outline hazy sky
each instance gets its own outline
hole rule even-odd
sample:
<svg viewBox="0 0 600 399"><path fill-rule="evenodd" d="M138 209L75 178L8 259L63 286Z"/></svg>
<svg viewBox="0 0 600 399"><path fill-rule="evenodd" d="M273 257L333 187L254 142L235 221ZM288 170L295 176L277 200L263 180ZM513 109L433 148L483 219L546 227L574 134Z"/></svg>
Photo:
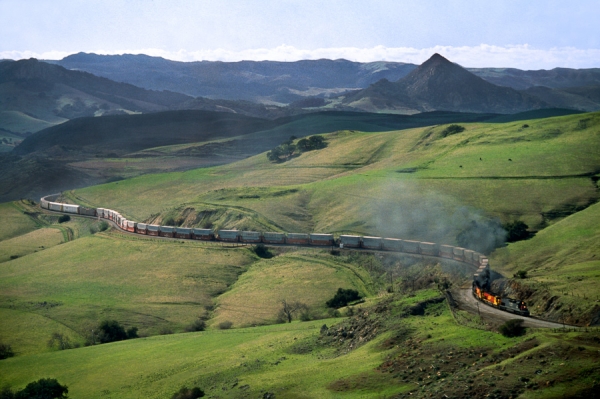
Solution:
<svg viewBox="0 0 600 399"><path fill-rule="evenodd" d="M429 0L406 1L402 0L319 0L186 0L127 0L0 0L0 58L18 59L32 57L56 59L81 51L106 54L143 53L182 61L201 60L287 60L327 58L344 58L356 61L384 60L421 63L435 51L456 62L471 67L515 67L525 69L553 68L557 66L581 68L600 67L600 0L549 1Z"/></svg>

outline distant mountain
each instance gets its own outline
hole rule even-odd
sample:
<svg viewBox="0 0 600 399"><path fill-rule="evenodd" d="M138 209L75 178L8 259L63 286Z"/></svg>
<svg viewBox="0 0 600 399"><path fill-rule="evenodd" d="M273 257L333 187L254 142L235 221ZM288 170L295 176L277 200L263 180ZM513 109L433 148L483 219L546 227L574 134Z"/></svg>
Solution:
<svg viewBox="0 0 600 399"><path fill-rule="evenodd" d="M470 72L480 77L489 82L497 85L511 87L518 90L526 89L535 86L543 86L551 88L565 88L585 86L596 86L600 85L600 68L581 69L555 68L551 70L530 70L526 71L512 68L465 68Z"/></svg>
<svg viewBox="0 0 600 399"><path fill-rule="evenodd" d="M390 80L398 80L414 69L417 65L397 62L383 62L361 63L344 60L307 60L292 62L260 61L220 62L203 61L199 62L180 62L144 55L103 55L79 53L54 62L66 68L85 71L117 81L130 83L140 87L156 90L169 90L197 97L257 101L268 103L288 104L308 96L323 96L336 95L347 90L363 88L383 78Z"/></svg>
<svg viewBox="0 0 600 399"><path fill-rule="evenodd" d="M364 89L382 79L397 81L418 67L414 64L384 61L367 63L361 63L344 60L306 60L294 62L256 61L227 62L213 61L191 62L180 62L144 55L103 55L78 53L57 61L46 61L61 65L69 69L86 71L116 81L130 83L143 88L155 90L168 90L195 96L233 100L244 100L287 104L308 97L330 97L348 90ZM520 90L535 86L543 86L551 88L561 88L600 85L600 68L582 69L556 68L549 70L536 70L526 71L513 68L465 68L470 72L491 83Z"/></svg>
<svg viewBox="0 0 600 399"><path fill-rule="evenodd" d="M345 97L342 103L353 108L370 111L383 111L390 110L406 112L421 112L437 110L464 112L497 113L517 113L534 109L549 108L549 104L538 98L518 91L511 88L494 85L471 73L438 54L433 56L406 76L396 82L382 80L366 89L351 94Z"/></svg>
<svg viewBox="0 0 600 399"><path fill-rule="evenodd" d="M78 117L103 115L119 113L152 112L168 110L193 98L176 92L146 90L129 84L116 82L84 72L68 70L58 65L53 65L33 59L0 63L0 115L6 116L0 123L0 128L19 133L25 133L29 129L33 131ZM8 126L3 125L9 118L12 123Z"/></svg>
<svg viewBox="0 0 600 399"><path fill-rule="evenodd" d="M542 86L534 86L522 91L522 92L540 99L554 107L559 108L567 108L584 111L595 111L600 110L600 86L590 86L566 88L562 89L550 88Z"/></svg>

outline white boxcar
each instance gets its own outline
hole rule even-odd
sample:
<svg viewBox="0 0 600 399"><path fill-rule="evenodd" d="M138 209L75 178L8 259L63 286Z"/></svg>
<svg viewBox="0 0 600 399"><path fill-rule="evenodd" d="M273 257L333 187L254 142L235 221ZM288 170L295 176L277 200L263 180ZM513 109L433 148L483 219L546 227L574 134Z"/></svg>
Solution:
<svg viewBox="0 0 600 399"><path fill-rule="evenodd" d="M272 232L264 232L262 238L264 243L265 242L266 243L281 244L285 242L285 235L284 233Z"/></svg>
<svg viewBox="0 0 600 399"><path fill-rule="evenodd" d="M391 238L384 238L383 241L383 247L385 250L396 251L402 251L402 241L401 239Z"/></svg>
<svg viewBox="0 0 600 399"><path fill-rule="evenodd" d="M50 202L48 204L49 208L47 209L55 211L62 212L63 206L62 208L63 204L62 203Z"/></svg>
<svg viewBox="0 0 600 399"><path fill-rule="evenodd" d="M291 244L308 244L309 242L309 235L305 233L288 233L286 237L286 243Z"/></svg>
<svg viewBox="0 0 600 399"><path fill-rule="evenodd" d="M241 233L237 230L219 230L218 232L218 236L220 241L232 242L236 242L238 241L239 233Z"/></svg>
<svg viewBox="0 0 600 399"><path fill-rule="evenodd" d="M441 245L439 251L439 256L442 257L452 259L453 257L453 248L455 247L448 245Z"/></svg>
<svg viewBox="0 0 600 399"><path fill-rule="evenodd" d="M435 243L427 242L420 242L419 245L420 253L424 255L436 256L437 254L437 250L436 245Z"/></svg>
<svg viewBox="0 0 600 399"><path fill-rule="evenodd" d="M334 241L333 239L333 235L331 234L311 233L309 236L310 244L315 245L333 245Z"/></svg>
<svg viewBox="0 0 600 399"><path fill-rule="evenodd" d="M79 212L79 205L65 204L63 204L63 212L75 214L78 214Z"/></svg>
<svg viewBox="0 0 600 399"><path fill-rule="evenodd" d="M241 231L240 234L240 239L242 242L253 243L261 242L261 236L260 232L252 231Z"/></svg>
<svg viewBox="0 0 600 399"><path fill-rule="evenodd" d="M410 253L419 253L419 243L418 241L408 240L402 240L403 252Z"/></svg>
<svg viewBox="0 0 600 399"><path fill-rule="evenodd" d="M344 246L342 247L352 248L356 248L360 247L361 237L362 236L350 235L340 235L340 244Z"/></svg>
<svg viewBox="0 0 600 399"><path fill-rule="evenodd" d="M363 248L372 249L380 249L382 245L382 239L383 238L379 237L364 236L363 238L362 236L362 246Z"/></svg>
<svg viewBox="0 0 600 399"><path fill-rule="evenodd" d="M192 230L193 238L197 240L212 240L214 236L214 233L212 229L193 228Z"/></svg>

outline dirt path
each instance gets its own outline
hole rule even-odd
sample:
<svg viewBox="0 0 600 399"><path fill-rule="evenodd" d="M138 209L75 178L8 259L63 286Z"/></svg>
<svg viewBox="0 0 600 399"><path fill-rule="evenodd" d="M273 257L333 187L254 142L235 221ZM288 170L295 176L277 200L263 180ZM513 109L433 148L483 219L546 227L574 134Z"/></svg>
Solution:
<svg viewBox="0 0 600 399"><path fill-rule="evenodd" d="M476 300L472 293L471 288L457 290L452 294L459 305L460 309L476 314L480 314L485 319L502 322L517 318L525 320L523 324L525 327L538 328L563 328L563 324L542 320L531 317L525 317L517 315L497 309Z"/></svg>

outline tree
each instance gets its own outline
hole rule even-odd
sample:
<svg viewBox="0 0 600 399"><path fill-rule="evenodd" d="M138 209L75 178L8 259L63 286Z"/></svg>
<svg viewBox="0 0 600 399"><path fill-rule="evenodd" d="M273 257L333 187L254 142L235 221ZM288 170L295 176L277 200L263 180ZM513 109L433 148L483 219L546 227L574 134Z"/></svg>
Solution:
<svg viewBox="0 0 600 399"><path fill-rule="evenodd" d="M463 132L465 129L464 127L459 125L453 124L451 124L445 129L441 132L442 137L447 137L447 136Z"/></svg>
<svg viewBox="0 0 600 399"><path fill-rule="evenodd" d="M262 244L257 245L253 247L253 252L258 256L261 258L269 259L273 257L272 253L266 246Z"/></svg>
<svg viewBox="0 0 600 399"><path fill-rule="evenodd" d="M295 314L300 311L309 309L306 304L297 301L289 302L284 299L281 301L281 308L278 315L278 319L291 323Z"/></svg>
<svg viewBox="0 0 600 399"><path fill-rule="evenodd" d="M525 332L525 327L522 326L524 319L512 319L509 320L499 327L499 330L502 335L508 337L515 337L523 335Z"/></svg>
<svg viewBox="0 0 600 399"><path fill-rule="evenodd" d="M70 221L71 219L69 215L61 215L58 220L59 223L62 223Z"/></svg>
<svg viewBox="0 0 600 399"><path fill-rule="evenodd" d="M346 306L349 303L361 299L361 297L357 290L349 289L338 288L338 289L334 297L326 302L326 305L331 308L338 308Z"/></svg>
<svg viewBox="0 0 600 399"><path fill-rule="evenodd" d="M127 339L130 339L139 338L138 333L138 328L136 327L131 327L126 331L127 337Z"/></svg>
<svg viewBox="0 0 600 399"><path fill-rule="evenodd" d="M11 346L11 345L4 343L0 342L0 360L3 359L9 358L14 356L14 352Z"/></svg>
<svg viewBox="0 0 600 399"><path fill-rule="evenodd" d="M70 341L69 337L64 334L58 332L54 332L51 336L50 340L47 342L48 347L52 348L56 346L58 350L62 350L71 349L73 346Z"/></svg>
<svg viewBox="0 0 600 399"><path fill-rule="evenodd" d="M195 388L190 389L186 387L182 387L179 391L172 396L171 399L195 399L200 398L205 396L205 394L203 390L198 387L193 387Z"/></svg>
<svg viewBox="0 0 600 399"><path fill-rule="evenodd" d="M99 341L102 343L106 343L124 340L128 339L127 338L127 334L123 326L119 324L117 320L104 320L99 326Z"/></svg>
<svg viewBox="0 0 600 399"><path fill-rule="evenodd" d="M40 380L30 383L22 390L16 393L14 397L16 399L67 399L68 387L62 385L55 379L40 379Z"/></svg>
<svg viewBox="0 0 600 399"><path fill-rule="evenodd" d="M507 235L506 242L514 242L522 240L529 238L530 234L528 231L528 225L521 221L513 221L515 222L510 222L503 225L503 228L507 231Z"/></svg>

